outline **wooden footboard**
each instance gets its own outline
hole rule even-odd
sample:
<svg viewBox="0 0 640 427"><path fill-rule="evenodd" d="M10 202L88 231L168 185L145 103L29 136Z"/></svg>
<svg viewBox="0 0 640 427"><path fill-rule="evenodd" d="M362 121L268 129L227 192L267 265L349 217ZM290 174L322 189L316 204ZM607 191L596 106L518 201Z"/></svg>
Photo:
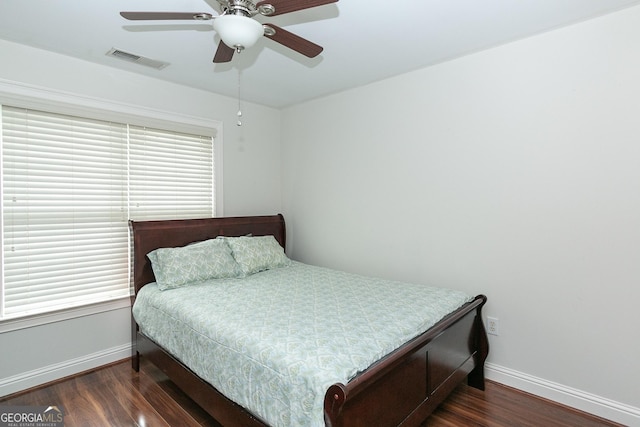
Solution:
<svg viewBox="0 0 640 427"><path fill-rule="evenodd" d="M481 316L481 309L487 298L481 295L466 307L444 319L428 331L383 359L345 385L335 384L329 388L325 396L325 423L329 427L382 426L419 426L451 392L459 384L468 376L470 385L484 390L483 365L488 353L488 343Z"/></svg>

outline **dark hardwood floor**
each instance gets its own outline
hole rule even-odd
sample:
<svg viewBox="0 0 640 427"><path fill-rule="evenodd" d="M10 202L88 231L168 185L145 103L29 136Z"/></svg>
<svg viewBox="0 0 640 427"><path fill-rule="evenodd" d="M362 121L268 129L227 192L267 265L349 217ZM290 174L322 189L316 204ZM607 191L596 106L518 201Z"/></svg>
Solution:
<svg viewBox="0 0 640 427"><path fill-rule="evenodd" d="M61 405L65 412L65 427L115 426L122 427L128 426L145 427L167 426L194 427L204 426L215 427L220 425L176 388L163 373L146 361L142 360L140 373L134 373L128 360L1 399L0 405ZM428 419L423 427L476 426L506 427L523 426L540 427L561 426L574 427L621 426L492 382L488 381L484 392L462 385Z"/></svg>

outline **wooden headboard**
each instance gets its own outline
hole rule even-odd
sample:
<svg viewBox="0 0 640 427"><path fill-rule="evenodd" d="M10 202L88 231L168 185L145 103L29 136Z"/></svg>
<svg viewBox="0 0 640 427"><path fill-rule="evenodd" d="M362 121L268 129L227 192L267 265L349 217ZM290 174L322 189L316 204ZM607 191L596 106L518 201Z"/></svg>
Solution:
<svg viewBox="0 0 640 427"><path fill-rule="evenodd" d="M285 248L286 236L284 217L279 214L270 216L226 217L179 220L147 221L129 221L129 226L132 237L132 280L136 295L140 288L147 284L155 281L151 264L146 255L157 248L185 246L190 243L201 241L221 236L237 237L250 234L256 236L273 235L283 248Z"/></svg>

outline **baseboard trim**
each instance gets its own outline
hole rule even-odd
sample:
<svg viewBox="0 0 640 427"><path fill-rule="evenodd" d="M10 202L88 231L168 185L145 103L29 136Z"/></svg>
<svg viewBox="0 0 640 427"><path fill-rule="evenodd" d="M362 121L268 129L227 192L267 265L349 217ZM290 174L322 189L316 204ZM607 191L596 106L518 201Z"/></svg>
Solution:
<svg viewBox="0 0 640 427"><path fill-rule="evenodd" d="M0 397L5 396L35 387L69 376L73 375L127 358L131 357L132 347L130 343L125 345L114 347L98 352L26 372L6 378L0 379Z"/></svg>
<svg viewBox="0 0 640 427"><path fill-rule="evenodd" d="M485 378L562 404L627 426L640 426L640 409L573 388L549 381L491 363L485 363Z"/></svg>

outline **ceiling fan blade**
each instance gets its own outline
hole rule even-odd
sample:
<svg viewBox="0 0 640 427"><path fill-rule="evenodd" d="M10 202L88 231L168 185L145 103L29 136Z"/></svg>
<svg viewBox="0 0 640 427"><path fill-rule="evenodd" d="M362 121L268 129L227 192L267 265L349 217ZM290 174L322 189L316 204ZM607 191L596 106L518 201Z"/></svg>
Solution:
<svg viewBox="0 0 640 427"><path fill-rule="evenodd" d="M316 57L318 55L323 51L322 47L310 41L272 24L263 24L268 28L265 32L265 36L285 46L310 58ZM274 31L269 31L270 28Z"/></svg>
<svg viewBox="0 0 640 427"><path fill-rule="evenodd" d="M213 60L214 63L223 63L230 62L236 50L227 46L224 42L220 41Z"/></svg>
<svg viewBox="0 0 640 427"><path fill-rule="evenodd" d="M258 10L269 10L269 5L276 9L273 13L265 13L265 15L274 16L323 5L336 2L339 0L262 0L255 5Z"/></svg>
<svg viewBox="0 0 640 427"><path fill-rule="evenodd" d="M196 13L186 12L120 12L120 15L126 19L131 20L209 20L213 18L213 14L201 12Z"/></svg>

